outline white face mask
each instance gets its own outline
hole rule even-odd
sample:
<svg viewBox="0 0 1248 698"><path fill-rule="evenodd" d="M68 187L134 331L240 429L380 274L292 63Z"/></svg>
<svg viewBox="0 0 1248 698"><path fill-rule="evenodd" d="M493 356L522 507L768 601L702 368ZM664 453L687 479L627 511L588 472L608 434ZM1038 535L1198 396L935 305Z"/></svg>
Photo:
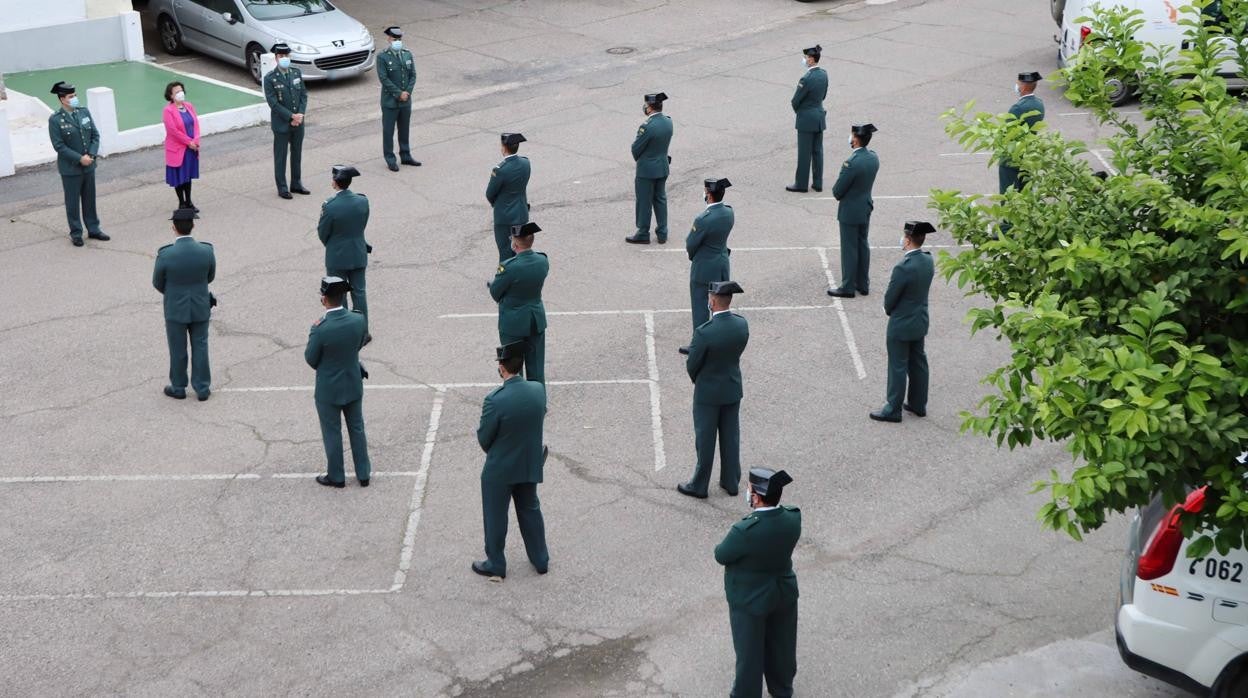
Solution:
<svg viewBox="0 0 1248 698"><path fill-rule="evenodd" d="M751 501L751 491L748 485L743 492L743 498L745 503L748 508L752 510L753 508Z"/></svg>
<svg viewBox="0 0 1248 698"><path fill-rule="evenodd" d="M289 68L291 63L290 58L286 57L280 57L277 61L279 67L284 69Z"/></svg>
<svg viewBox="0 0 1248 698"><path fill-rule="evenodd" d="M180 102L184 101L185 97L185 93L182 91L178 91L173 94L173 98L175 102Z"/></svg>
<svg viewBox="0 0 1248 698"><path fill-rule="evenodd" d="M854 148L854 143L852 135L848 140L849 147L852 149Z"/></svg>
<svg viewBox="0 0 1248 698"><path fill-rule="evenodd" d="M899 246L904 250L906 246L906 238L904 235L900 238L899 242Z"/></svg>
<svg viewBox="0 0 1248 698"><path fill-rule="evenodd" d="M802 61L802 66L804 69L810 67L810 64L808 63L807 58L803 56Z"/></svg>
<svg viewBox="0 0 1248 698"><path fill-rule="evenodd" d="M1021 96L1021 91L1019 86L1016 82L1013 86L1013 90L1016 95Z"/></svg>

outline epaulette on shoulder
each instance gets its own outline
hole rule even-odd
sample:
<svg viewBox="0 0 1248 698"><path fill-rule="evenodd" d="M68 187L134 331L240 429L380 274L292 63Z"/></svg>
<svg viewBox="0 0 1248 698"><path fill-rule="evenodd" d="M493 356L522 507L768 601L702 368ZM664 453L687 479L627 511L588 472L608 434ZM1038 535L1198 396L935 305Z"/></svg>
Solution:
<svg viewBox="0 0 1248 698"><path fill-rule="evenodd" d="M367 195L363 193L356 192L357 196L364 197L362 198L367 198Z"/></svg>
<svg viewBox="0 0 1248 698"><path fill-rule="evenodd" d="M213 246L212 243L205 241L197 241L201 243L199 244L205 245L211 247Z"/></svg>
<svg viewBox="0 0 1248 698"><path fill-rule="evenodd" d="M742 531L747 530L758 523L759 519L752 514L735 523L732 527Z"/></svg>
<svg viewBox="0 0 1248 698"><path fill-rule="evenodd" d="M794 512L799 512L800 514L800 510L798 507L790 505L781 505L784 510Z"/></svg>
<svg viewBox="0 0 1248 698"><path fill-rule="evenodd" d="M363 312L358 309L353 308L349 311L352 313L363 315Z"/></svg>
<svg viewBox="0 0 1248 698"><path fill-rule="evenodd" d="M158 250L158 254L169 248L173 247L173 243L169 243L160 247Z"/></svg>
<svg viewBox="0 0 1248 698"><path fill-rule="evenodd" d="M538 255L548 258L548 257L547 253L538 251L539 252L534 252Z"/></svg>

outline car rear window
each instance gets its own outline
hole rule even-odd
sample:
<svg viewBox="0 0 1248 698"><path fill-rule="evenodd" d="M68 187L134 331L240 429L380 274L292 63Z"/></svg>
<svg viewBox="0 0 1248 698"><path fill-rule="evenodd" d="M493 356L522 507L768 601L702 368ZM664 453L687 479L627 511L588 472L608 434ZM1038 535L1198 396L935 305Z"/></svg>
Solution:
<svg viewBox="0 0 1248 698"><path fill-rule="evenodd" d="M259 20L278 20L323 13L337 9L326 0L245 0L246 9L254 17Z"/></svg>

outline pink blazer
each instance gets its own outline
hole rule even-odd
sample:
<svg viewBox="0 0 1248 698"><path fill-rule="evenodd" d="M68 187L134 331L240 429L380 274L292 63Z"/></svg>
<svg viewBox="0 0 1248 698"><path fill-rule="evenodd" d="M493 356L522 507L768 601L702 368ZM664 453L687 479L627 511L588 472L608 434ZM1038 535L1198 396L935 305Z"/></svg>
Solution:
<svg viewBox="0 0 1248 698"><path fill-rule="evenodd" d="M200 127L194 107L188 100L183 103L192 118L196 135L193 140L187 136L181 116L175 103L169 103L163 110L163 120L166 132L165 149L166 165L172 167L180 167L189 144L200 142Z"/></svg>

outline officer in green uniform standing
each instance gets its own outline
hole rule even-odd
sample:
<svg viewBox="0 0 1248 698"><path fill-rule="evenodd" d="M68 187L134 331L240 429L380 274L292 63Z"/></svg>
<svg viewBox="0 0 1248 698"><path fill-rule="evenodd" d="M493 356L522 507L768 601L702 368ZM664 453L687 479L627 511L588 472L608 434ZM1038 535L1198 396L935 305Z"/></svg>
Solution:
<svg viewBox="0 0 1248 698"><path fill-rule="evenodd" d="M906 221L901 241L904 257L894 266L884 300L884 309L889 318L886 333L886 344L888 360L887 401L883 408L870 414L870 419L887 422L902 422L902 408L918 417L926 416L928 394L929 370L923 342L929 328L928 302L930 287L934 274L934 263L930 253L921 249L927 235L936 231L930 223L922 221Z"/></svg>
<svg viewBox="0 0 1248 698"><path fill-rule="evenodd" d="M841 286L827 289L828 296L843 298L853 298L856 292L865 296L869 294L869 264L870 260L869 231L870 216L873 210L872 188L879 169L879 161L876 153L866 148L877 128L869 124L852 124L849 142L853 152L843 164L832 192L834 197L839 201L837 217L840 231L841 265Z"/></svg>
<svg viewBox="0 0 1248 698"><path fill-rule="evenodd" d="M152 284L163 296L163 309L170 360L169 383L164 389L164 395L176 399L185 399L188 382L187 369L187 344L189 339L191 350L191 369L190 382L200 402L209 399L211 378L208 348L208 331L211 309L217 302L207 286L215 279L215 254L211 244L194 240L191 236L195 215L193 209L179 208L173 212L171 219L176 238L174 243L162 246L157 253Z"/></svg>
<svg viewBox="0 0 1248 698"><path fill-rule="evenodd" d="M481 478L485 560L472 562L472 572L498 580L506 577L505 546L509 506L514 500L517 520L529 561L540 575L548 572L549 558L537 486L543 479L543 468L546 451L543 444L544 419L547 407L545 386L540 383L525 380L519 375L523 364L523 346L519 342L497 347L498 374L504 383L485 397L477 434L479 444L486 455Z"/></svg>
<svg viewBox="0 0 1248 698"><path fill-rule="evenodd" d="M1018 74L1014 89L1019 98L1008 110L1009 114L1033 129L1045 118L1045 108L1043 102L1034 93L1041 78L1040 73L1032 71ZM1004 194L1008 188L1021 188L1023 184L1019 169L1003 159L999 164L999 193Z"/></svg>
<svg viewBox="0 0 1248 698"><path fill-rule="evenodd" d="M344 457L341 429L345 417L356 477L363 488L369 486L371 471L362 409L363 379L369 376L359 361L359 352L367 335L367 319L357 310L346 310L345 299L350 290L349 282L337 277L327 276L321 280L321 301L326 313L311 326L304 360L317 371L314 396L327 463L327 475L318 475L315 480L321 485L338 488L345 487Z"/></svg>
<svg viewBox="0 0 1248 698"><path fill-rule="evenodd" d="M271 51L277 59L277 68L264 76L263 83L264 92L271 111L271 126L274 136L274 164L275 180L279 196L285 199L292 199L291 193L310 194L301 181L301 159L304 134L304 119L307 102L307 91L299 70L291 65L290 47L283 42L272 46ZM287 186L286 169L288 151L290 160L290 187Z"/></svg>
<svg viewBox="0 0 1248 698"><path fill-rule="evenodd" d="M714 550L715 560L725 567L724 582L736 659L734 684L730 694L733 698L760 698L764 680L770 696L785 698L793 697L793 682L797 669L796 653L798 610L798 586L791 556L801 534L801 513L799 508L780 504L783 487L794 481L786 472L762 468L751 468L746 496L751 513L733 525L724 539Z"/></svg>
<svg viewBox="0 0 1248 698"><path fill-rule="evenodd" d="M327 276L343 278L350 286L351 307L367 317L368 311L366 292L366 270L371 249L364 236L370 213L369 201L365 195L349 190L353 177L360 176L358 169L352 166L336 165L332 169L332 184L335 194L323 203L318 226L318 235L325 248L325 263ZM371 333L365 335L364 345L372 341Z"/></svg>
<svg viewBox="0 0 1248 698"><path fill-rule="evenodd" d="M57 164L63 187L65 207L72 245L79 247L85 245L82 238L84 223L89 238L106 242L112 238L101 230L96 208L95 181L96 162L100 145L100 133L89 111L80 105L74 86L61 81L53 85L51 93L58 96L62 108L49 116L48 125L50 141L57 154Z"/></svg>
<svg viewBox="0 0 1248 698"><path fill-rule="evenodd" d="M549 269L547 254L533 251L534 234L542 230L534 221L512 227L510 234L515 255L499 263L495 278L486 284L492 298L498 303L498 327L500 344L507 346L523 344L524 369L527 380L544 384L544 350L547 321L541 294Z"/></svg>
<svg viewBox="0 0 1248 698"><path fill-rule="evenodd" d="M720 487L732 496L737 495L740 475L739 436L739 412L743 391L740 360L750 337L746 319L729 310L733 295L744 292L734 280L711 283L708 296L712 312L711 319L695 330L686 361L687 372L694 384L693 405L693 420L697 465L690 481L676 486L681 494L701 499L706 499L718 436L720 455Z"/></svg>
<svg viewBox="0 0 1248 698"><path fill-rule="evenodd" d="M644 95L643 112L648 118L639 128L631 147L632 157L636 163L635 184L635 233L625 238L626 242L636 244L649 244L651 215L652 209L655 219L655 234L659 244L665 243L669 234L666 183L670 170L671 159L668 153L673 133L672 119L663 113L664 101L669 97L663 92Z"/></svg>
<svg viewBox="0 0 1248 698"><path fill-rule="evenodd" d="M785 187L789 192L807 192L808 179L816 192L821 192L823 187L823 133L826 128L826 112L823 106L828 87L828 74L817 65L821 57L821 46L817 45L803 50L803 63L805 70L791 99L791 105L795 115L795 126L798 138L798 160L794 184Z"/></svg>
<svg viewBox="0 0 1248 698"><path fill-rule="evenodd" d="M383 155L389 169L396 172L400 169L394 153L394 134L397 123L400 161L405 165L421 166L421 162L414 159L410 153L409 134L411 111L411 94L416 82L416 72L412 53L403 47L403 33L400 27L392 26L383 30L389 43L388 49L378 52L376 70L381 86L381 105L383 124Z"/></svg>
<svg viewBox="0 0 1248 698"><path fill-rule="evenodd" d="M498 249L500 263L516 254L511 248L511 231L514 225L522 225L529 220L529 207L526 190L532 172L528 158L518 155L519 144L527 140L521 133L502 133L500 137L504 159L492 170L486 191L486 197L493 209L494 238Z"/></svg>
<svg viewBox="0 0 1248 698"><path fill-rule="evenodd" d="M711 178L704 181L704 200L708 206L695 219L685 242L688 256L691 262L690 273L690 290L693 330L708 322L710 312L707 301L710 283L730 280L730 251L726 243L733 227L735 218L731 207L722 202L726 191L731 184L728 179ZM687 355L689 347L684 345L679 351Z"/></svg>

